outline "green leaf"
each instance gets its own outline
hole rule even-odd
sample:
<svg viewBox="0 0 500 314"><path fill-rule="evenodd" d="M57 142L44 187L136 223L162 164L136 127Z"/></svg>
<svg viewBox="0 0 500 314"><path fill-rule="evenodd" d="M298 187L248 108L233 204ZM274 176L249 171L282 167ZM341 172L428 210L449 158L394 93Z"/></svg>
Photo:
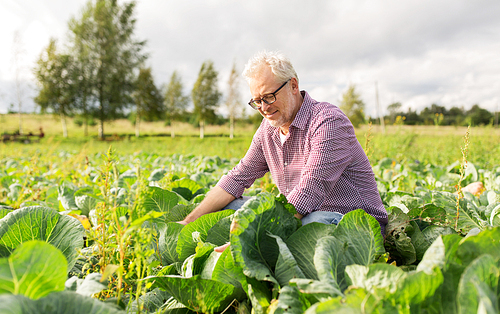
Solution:
<svg viewBox="0 0 500 314"><path fill-rule="evenodd" d="M496 227L500 227L500 204L499 204L493 208L490 215L489 219L490 225ZM500 194L496 194L499 195L500 195Z"/></svg>
<svg viewBox="0 0 500 314"><path fill-rule="evenodd" d="M64 185L60 185L58 189L58 198L61 204L65 210L74 210L78 209L78 207L75 201L74 193L75 191L71 188Z"/></svg>
<svg viewBox="0 0 500 314"><path fill-rule="evenodd" d="M314 258L314 264L320 281L330 284L334 289L339 290L347 287L344 277L344 272L346 265L346 261L345 256L347 247L343 245L343 242L332 236L326 236L318 240L316 247Z"/></svg>
<svg viewBox="0 0 500 314"><path fill-rule="evenodd" d="M77 254L77 250L83 247L83 239L85 231L81 223L75 218L65 215L61 215L55 210L50 208L37 206L20 208L0 220L0 257L6 257L22 243L31 240L41 240L50 243L62 251L68 262L68 271L72 268L76 261Z"/></svg>
<svg viewBox="0 0 500 314"><path fill-rule="evenodd" d="M148 178L148 181L159 181L164 177L167 172L168 171L162 168L158 168L153 170Z"/></svg>
<svg viewBox="0 0 500 314"><path fill-rule="evenodd" d="M366 213L362 210L357 210L347 213L339 223L332 236L327 236L318 240L314 257L314 263L320 280L328 283L337 289L343 289L347 287L345 280L344 271L346 266L353 264L368 266L369 264L373 263L377 255L381 255L385 252L379 224L374 218Z"/></svg>
<svg viewBox="0 0 500 314"><path fill-rule="evenodd" d="M196 253L194 256L193 260L193 264L192 275L200 275L203 271L205 267L207 261L214 252L215 245L214 245L210 243L205 243L201 242L197 244Z"/></svg>
<svg viewBox="0 0 500 314"><path fill-rule="evenodd" d="M46 191L45 196L45 202L49 208L58 209L60 203L58 198L59 196L58 187L56 186L52 186Z"/></svg>
<svg viewBox="0 0 500 314"><path fill-rule="evenodd" d="M213 175L212 175L209 173L201 172L199 172L190 176L190 179L196 182L201 186L204 187L208 187L212 186L214 182Z"/></svg>
<svg viewBox="0 0 500 314"><path fill-rule="evenodd" d="M479 213L475 207L472 202L471 202L466 199L462 198L459 202L459 215L456 232L460 231L464 234L468 233L471 229L476 228L483 230L487 226L487 222L481 219ZM455 204L455 208L447 208L448 220L455 222L457 213Z"/></svg>
<svg viewBox="0 0 500 314"><path fill-rule="evenodd" d="M483 231L477 235L473 236L463 239L458 248L456 253L457 257L461 260L463 265L466 266L474 260L478 256L484 254L489 254L496 258L500 258L500 227L496 227L494 228L490 228Z"/></svg>
<svg viewBox="0 0 500 314"><path fill-rule="evenodd" d="M230 284L247 292L248 286L246 278L243 272L242 268L235 264L234 260L231 254L230 249L226 249L221 255L218 259L216 264L213 270L211 279L218 281L223 283Z"/></svg>
<svg viewBox="0 0 500 314"><path fill-rule="evenodd" d="M395 293L398 287L398 282L402 280L406 277L406 273L398 267L392 265L376 263L368 266L354 265L347 266L345 271L354 287L358 288L362 288L381 299L386 298L390 295Z"/></svg>
<svg viewBox="0 0 500 314"><path fill-rule="evenodd" d="M146 294L139 297L139 303L144 307L141 312L146 311L150 313L154 313L159 310L165 310L166 304L169 300L173 300L177 301L171 297L171 296L168 292L160 290L159 288L155 288L155 289L146 293ZM127 308L127 313L139 313L138 303L134 300ZM165 311L160 313L170 313ZM184 309L184 305L179 305L182 306Z"/></svg>
<svg viewBox="0 0 500 314"><path fill-rule="evenodd" d="M184 226L178 223L174 222L168 222L164 227L160 229L157 250L160 255L162 264L166 266L179 261L179 257L176 249L179 236Z"/></svg>
<svg viewBox="0 0 500 314"><path fill-rule="evenodd" d="M0 259L0 294L4 293L17 294L23 295L32 299L38 299L52 292L63 290L65 285L67 265L66 259L60 251L52 245L42 241L27 241L19 246L9 257Z"/></svg>
<svg viewBox="0 0 500 314"><path fill-rule="evenodd" d="M354 314L371 313L370 309L372 308L375 301L364 289L353 289L343 297L338 297L317 303L310 307L304 314L327 314L331 313L348 314ZM386 313L392 313L390 312L383 312Z"/></svg>
<svg viewBox="0 0 500 314"><path fill-rule="evenodd" d="M169 214L164 216L164 222L171 222L182 221L187 215L193 211L193 209L198 205L196 204L191 204L187 205L183 204L178 204L172 208Z"/></svg>
<svg viewBox="0 0 500 314"><path fill-rule="evenodd" d="M143 205L148 211L152 211L163 212L169 213L174 206L177 205L179 199L178 198L177 194L173 193L173 192L156 187L148 187L148 193L144 201Z"/></svg>
<svg viewBox="0 0 500 314"><path fill-rule="evenodd" d="M193 198L193 194L190 189L183 187L173 187L172 190L174 192L178 195L182 197L183 200L189 201Z"/></svg>
<svg viewBox="0 0 500 314"><path fill-rule="evenodd" d="M415 250L416 260L419 261L421 260L424 254L431 244L431 242L428 242L415 221L411 221L409 226L406 229L406 233L411 240L412 246L413 246Z"/></svg>
<svg viewBox="0 0 500 314"><path fill-rule="evenodd" d="M248 287L246 279L241 268L237 267L234 263L229 249L227 249L221 253L212 250L208 258L204 263L201 275L201 279L210 279L235 286L235 299L241 300L245 298Z"/></svg>
<svg viewBox="0 0 500 314"><path fill-rule="evenodd" d="M443 282L443 276L441 270L435 267L430 275L423 271L412 272L407 274L402 280L398 281L398 287L395 294L396 304L404 304L413 305L422 303L428 298L432 297L437 289L440 287Z"/></svg>
<svg viewBox="0 0 500 314"><path fill-rule="evenodd" d="M429 226L432 222L432 224L440 223L445 224L446 222L446 212L444 209L433 204L425 204L423 206L411 209L408 214L408 217L413 220L416 221L420 229L422 230Z"/></svg>
<svg viewBox="0 0 500 314"><path fill-rule="evenodd" d="M229 210L221 211L207 214L200 217L187 225L182 229L178 239L176 250L178 254L180 261L184 261L187 257L195 253L196 246L199 241L204 242L206 241L209 230L219 221L224 218L232 214L235 211Z"/></svg>
<svg viewBox="0 0 500 314"><path fill-rule="evenodd" d="M203 269L200 274L202 279L212 279L212 275L218 261L222 254L222 252L217 252L212 249L211 252L206 260L204 266L203 264ZM213 244L208 244L211 245Z"/></svg>
<svg viewBox="0 0 500 314"><path fill-rule="evenodd" d="M498 192L490 190L484 193L483 194L483 195L486 194L486 199L487 197L488 204L493 205L491 204L496 204L500 203L500 192Z"/></svg>
<svg viewBox="0 0 500 314"><path fill-rule="evenodd" d="M0 205L0 219L4 218L6 215L12 211L13 211L13 208L9 206Z"/></svg>
<svg viewBox="0 0 500 314"><path fill-rule="evenodd" d="M230 227L232 220L233 216L231 215L224 218L219 221L207 232L207 236L206 241L215 244L216 246L220 246L230 241Z"/></svg>
<svg viewBox="0 0 500 314"><path fill-rule="evenodd" d="M279 248L275 240L268 235L269 233L280 237L285 241L297 229L297 220L289 210L280 202L275 202L275 196L269 193L262 193L247 201L240 210L236 211L233 218L231 233L231 244L230 248L236 263L242 267L246 276L261 280L271 281L277 284L278 283L274 277L274 270L279 252Z"/></svg>
<svg viewBox="0 0 500 314"><path fill-rule="evenodd" d="M363 209L359 209L346 213L333 232L334 237L343 242L343 246L347 248L345 257L346 259L346 265L355 264L364 265L366 266L374 262L377 256L384 254L385 252L380 225L374 217L368 214Z"/></svg>
<svg viewBox="0 0 500 314"><path fill-rule="evenodd" d="M263 313L261 314L267 313L269 307L270 307L272 300L272 295L271 293L272 289L270 286L272 282L266 281L260 281L253 278L247 277L248 289L248 297L252 305L252 311L256 313Z"/></svg>
<svg viewBox="0 0 500 314"><path fill-rule="evenodd" d="M279 254L275 270L275 277L281 286L288 285L290 279L295 278L306 278L298 266L296 261L286 244L279 236L268 234L270 237L275 238L279 248Z"/></svg>
<svg viewBox="0 0 500 314"><path fill-rule="evenodd" d="M80 279L75 276L72 277L65 282L66 290L74 291L79 294L86 296L91 296L96 293L98 293L108 288L107 282L101 282L102 274L98 273L89 273L84 279Z"/></svg>
<svg viewBox="0 0 500 314"><path fill-rule="evenodd" d="M406 229L411 227L408 215L404 213L397 207L391 207L392 212L389 216L389 222L386 226L386 233L385 246L390 253L392 258L396 259L399 265L412 265L417 259L416 251L411 239L406 233Z"/></svg>
<svg viewBox="0 0 500 314"><path fill-rule="evenodd" d="M132 227L136 227L137 228L143 224L145 222L150 220L153 221L158 218L163 216L163 213L154 211L151 211L138 218L133 220L130 224L131 227L126 231L125 235L127 236L131 233L130 232L134 230ZM123 207L118 207L121 208Z"/></svg>
<svg viewBox="0 0 500 314"><path fill-rule="evenodd" d="M457 256L457 251L460 243L463 238L457 234L453 234L449 235L441 236L444 245L445 259L443 270L443 274L444 280L441 289L441 300L442 308L451 313L457 313L457 302L456 298L459 281L465 267L462 264L460 260ZM424 256L424 260L426 260L426 256Z"/></svg>
<svg viewBox="0 0 500 314"><path fill-rule="evenodd" d="M237 296L237 289L232 285L223 283L213 280L202 279L199 275L188 278L177 276L156 276L146 277L147 280L154 280L153 287L157 287L168 292L188 308L196 312L211 313L223 311Z"/></svg>
<svg viewBox="0 0 500 314"><path fill-rule="evenodd" d="M498 295L500 272L498 258L495 258L490 255L481 255L468 265L464 271L459 284L457 297L459 313L480 313L480 306L489 310L482 313L498 313L500 309L498 302Z"/></svg>
<svg viewBox="0 0 500 314"><path fill-rule="evenodd" d="M65 313L78 314L125 314L125 312L117 309L106 303L90 297L80 295L70 291L62 291L52 293L45 297L37 300L32 300L20 295L0 295L0 313L11 314L27 313L32 314L41 314L54 313L61 314Z"/></svg>
<svg viewBox="0 0 500 314"><path fill-rule="evenodd" d="M342 292L327 282L310 279L297 278L290 280L290 286L296 286L300 290L302 294L306 295L311 301L313 303L320 301L323 301L330 298L339 296L343 296Z"/></svg>
<svg viewBox="0 0 500 314"><path fill-rule="evenodd" d="M78 208L81 210L81 214L86 216L88 217L90 211L94 209L98 202L98 200L88 195L82 195L80 196L75 196L75 202Z"/></svg>
<svg viewBox="0 0 500 314"><path fill-rule="evenodd" d="M456 231L449 227L440 226L434 225L430 225L432 226L429 226L423 230L422 229L422 233L428 243L432 243L440 236L442 236L450 234L456 234Z"/></svg>
<svg viewBox="0 0 500 314"><path fill-rule="evenodd" d="M433 271L433 268L437 267L443 270L445 263L445 245L441 236L439 236L431 245L424 255L421 261L417 267L417 271L423 271L430 275Z"/></svg>
<svg viewBox="0 0 500 314"><path fill-rule="evenodd" d="M170 183L169 187L174 191L180 195L185 199L189 201L190 200L195 196L203 192L203 187L196 182L190 179L179 179L181 180L177 180Z"/></svg>
<svg viewBox="0 0 500 314"><path fill-rule="evenodd" d="M285 241L290 251L297 262L297 264L306 278L318 280L319 278L314 263L314 258L315 250L318 239L322 238L329 235L332 235L336 225L329 225L318 223L311 223L301 227Z"/></svg>
<svg viewBox="0 0 500 314"><path fill-rule="evenodd" d="M282 314L286 313L295 314L301 314L305 312L311 305L307 298L304 297L296 286L286 286L281 289L277 307L275 314Z"/></svg>
<svg viewBox="0 0 500 314"><path fill-rule="evenodd" d="M440 208L443 208L447 213L447 215L451 213L452 216L454 211L456 215L456 205L457 195L449 192L434 191L430 191L430 193L431 199L427 200L436 206Z"/></svg>

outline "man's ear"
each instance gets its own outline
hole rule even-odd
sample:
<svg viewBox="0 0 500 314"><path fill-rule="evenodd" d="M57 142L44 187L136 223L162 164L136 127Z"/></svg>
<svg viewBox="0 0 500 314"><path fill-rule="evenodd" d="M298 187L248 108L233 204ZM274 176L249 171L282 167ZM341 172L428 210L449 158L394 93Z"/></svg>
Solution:
<svg viewBox="0 0 500 314"><path fill-rule="evenodd" d="M290 81L290 86L291 84L293 94L299 93L300 92L297 79L295 78L291 78Z"/></svg>

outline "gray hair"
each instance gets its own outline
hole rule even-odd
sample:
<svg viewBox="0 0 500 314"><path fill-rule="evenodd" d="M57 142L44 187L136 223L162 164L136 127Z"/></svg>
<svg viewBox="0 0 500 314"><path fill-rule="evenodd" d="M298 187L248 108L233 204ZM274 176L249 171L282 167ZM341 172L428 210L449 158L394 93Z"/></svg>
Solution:
<svg viewBox="0 0 500 314"><path fill-rule="evenodd" d="M289 59L283 54L279 52L275 52L261 51L252 57L246 64L242 75L246 78L247 82L252 79L257 75L259 70L262 65L266 65L270 67L278 82L284 82L292 78L296 78L298 82L298 77Z"/></svg>

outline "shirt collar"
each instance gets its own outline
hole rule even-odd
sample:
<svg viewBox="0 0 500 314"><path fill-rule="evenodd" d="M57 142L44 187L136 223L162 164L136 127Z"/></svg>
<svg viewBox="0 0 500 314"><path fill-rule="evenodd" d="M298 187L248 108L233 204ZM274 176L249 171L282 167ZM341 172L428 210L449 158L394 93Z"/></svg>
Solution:
<svg viewBox="0 0 500 314"><path fill-rule="evenodd" d="M296 115L294 120L291 125L297 128L304 130L306 127L310 117L311 113L310 107L311 107L314 101L309 95L306 91L301 91L303 98L303 102L300 107L299 110Z"/></svg>

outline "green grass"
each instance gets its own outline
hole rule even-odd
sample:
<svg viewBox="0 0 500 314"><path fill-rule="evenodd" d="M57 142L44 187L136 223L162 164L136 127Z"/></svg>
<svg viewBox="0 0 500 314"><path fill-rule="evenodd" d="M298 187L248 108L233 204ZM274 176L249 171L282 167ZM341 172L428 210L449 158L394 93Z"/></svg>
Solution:
<svg viewBox="0 0 500 314"><path fill-rule="evenodd" d="M447 165L462 159L461 148L464 144L463 137L467 128L454 129L444 129L443 132L436 132L433 134L428 130L435 130L435 127L422 127L417 130L408 128L400 132L381 134L383 133L375 133L371 143L373 151L371 160L379 160L385 157L392 158L400 162L404 161L411 162L418 161L424 163L428 163L436 165ZM484 128L471 128L468 161L472 162L487 168L494 166L500 166L500 134L498 129ZM364 139L357 135L360 142L364 145Z"/></svg>
<svg viewBox="0 0 500 314"><path fill-rule="evenodd" d="M126 155L140 152L153 153L159 155L171 155L175 153L179 154L188 155L219 156L225 158L242 158L249 146L251 141L251 137L239 137L232 139L225 137L209 137L202 139L194 137L178 137L174 138L158 137L151 137L139 138L132 137L117 141L101 141L95 140L51 138L41 140L39 143L24 144L20 143L0 143L0 157L4 157L9 156L13 157L30 155L36 152L43 154L62 151L77 152L84 151L89 154L102 153L106 152L110 146L119 154Z"/></svg>
<svg viewBox="0 0 500 314"><path fill-rule="evenodd" d="M255 127L249 125L237 126L234 139L229 138L229 129L227 125L206 127L204 140L199 138L199 129L187 124L176 124L176 138L170 138L170 127L161 122L141 123L141 137L134 137L134 128L128 120L122 120L106 123L105 128L108 141L97 140L97 126L89 127L89 136L83 136L83 127L78 127L69 118L68 123L69 138L62 138L60 121L49 115L24 115L23 120L23 128L26 132L31 131L36 134L41 126L47 136L39 141L28 144L14 143L0 143L0 158L37 155L57 158L58 152L65 151L81 154L105 153L110 146L119 154L128 155L140 152L152 153L165 156L175 154L213 156L217 155L223 158L239 158L243 157L251 142ZM385 157L393 158L399 162L412 162L416 160L437 165L448 165L462 158L461 149L466 128L462 127L408 126L388 126L385 133L377 126L373 126L371 133L372 138L369 144L371 148L370 158L373 163ZM489 127L474 127L470 131L469 161L487 168L500 165L500 129ZM0 115L1 132L12 132L18 128L19 121L17 115ZM364 148L368 126L363 126L356 130L359 141Z"/></svg>

